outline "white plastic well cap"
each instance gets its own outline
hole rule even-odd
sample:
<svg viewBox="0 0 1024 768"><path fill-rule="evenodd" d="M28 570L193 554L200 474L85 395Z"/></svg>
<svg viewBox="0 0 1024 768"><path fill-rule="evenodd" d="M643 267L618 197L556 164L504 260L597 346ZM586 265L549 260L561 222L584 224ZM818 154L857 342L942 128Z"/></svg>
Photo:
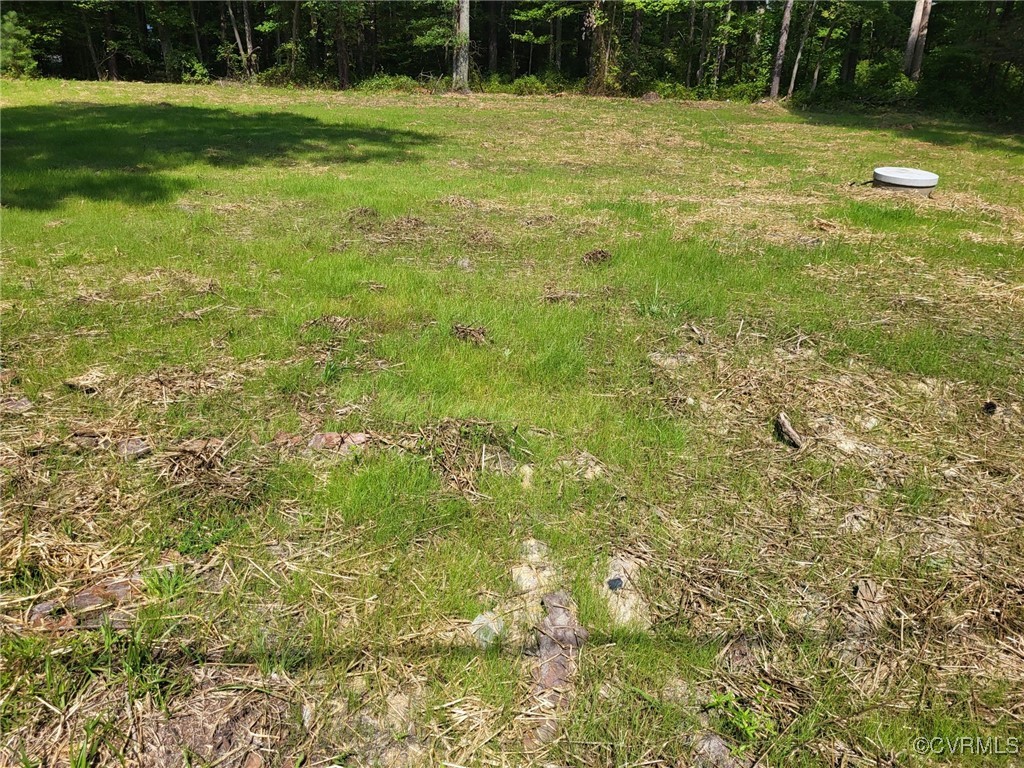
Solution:
<svg viewBox="0 0 1024 768"><path fill-rule="evenodd" d="M913 168L897 167L879 167L874 170L874 180L890 184L911 187L933 187L937 185L939 178L937 174Z"/></svg>

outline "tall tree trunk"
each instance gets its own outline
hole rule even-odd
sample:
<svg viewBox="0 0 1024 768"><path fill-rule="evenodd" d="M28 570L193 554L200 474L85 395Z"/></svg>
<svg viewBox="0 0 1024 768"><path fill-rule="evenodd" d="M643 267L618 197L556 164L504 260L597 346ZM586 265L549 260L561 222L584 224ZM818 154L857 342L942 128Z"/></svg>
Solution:
<svg viewBox="0 0 1024 768"><path fill-rule="evenodd" d="M294 79L295 73L299 41L299 16L301 0L294 0L293 7L291 37L291 44L289 50L289 67L290 77Z"/></svg>
<svg viewBox="0 0 1024 768"><path fill-rule="evenodd" d="M513 19L513 32L511 38L511 76L514 78L518 76L518 67L516 43L516 39L515 35L517 34L518 26L518 21Z"/></svg>
<svg viewBox="0 0 1024 768"><path fill-rule="evenodd" d="M242 74L246 76L251 75L249 64L249 58L243 45L242 39L237 25L237 21L231 4L231 0L226 0L226 4L232 28L239 53L243 70Z"/></svg>
<svg viewBox="0 0 1024 768"><path fill-rule="evenodd" d="M165 23L160 21L156 23L161 50L165 77L169 82L173 76L171 57L172 57L172 49L169 31Z"/></svg>
<svg viewBox="0 0 1024 768"><path fill-rule="evenodd" d="M708 5L703 5L703 13L700 50L698 58L698 67L696 75L696 84L698 87L703 84L706 58L707 54L708 40L710 33L710 19L708 11Z"/></svg>
<svg viewBox="0 0 1024 768"><path fill-rule="evenodd" d="M340 87L347 90L350 86L350 80L346 31L344 23L344 6L339 4L336 8L335 44L336 50L337 68Z"/></svg>
<svg viewBox="0 0 1024 768"><path fill-rule="evenodd" d="M604 16L604 0L593 0L584 22L584 32L591 32L591 48L589 60L589 89L591 93L600 94L606 90L608 76L610 55L607 29L608 21Z"/></svg>
<svg viewBox="0 0 1024 768"><path fill-rule="evenodd" d="M144 6L143 2L135 2L134 5L136 14L136 38L139 51L145 50L148 38L148 30Z"/></svg>
<svg viewBox="0 0 1024 768"><path fill-rule="evenodd" d="M562 73L562 27L563 19L560 14L555 20L555 68L557 72Z"/></svg>
<svg viewBox="0 0 1024 768"><path fill-rule="evenodd" d="M376 75L378 64L378 5L377 0L372 0L371 4L372 12L370 31L370 39L369 43L370 51L370 76Z"/></svg>
<svg viewBox="0 0 1024 768"><path fill-rule="evenodd" d="M310 10L309 19L310 28L309 43L308 66L311 71L318 71L321 63L320 42L320 19L314 10Z"/></svg>
<svg viewBox="0 0 1024 768"><path fill-rule="evenodd" d="M639 55L640 45L642 37L643 19L642 8L638 5L633 8L631 35L630 39L631 43L631 51L634 58Z"/></svg>
<svg viewBox="0 0 1024 768"><path fill-rule="evenodd" d="M799 42L792 70L788 89L787 90L787 96L792 96L794 91L798 71L805 44L808 37L816 8L817 0L812 0L811 4L808 10L801 36Z"/></svg>
<svg viewBox="0 0 1024 768"><path fill-rule="evenodd" d="M923 7L919 32L915 45L911 68L909 75L911 80L916 81L920 79L922 67L930 14L932 4L932 0L923 0Z"/></svg>
<svg viewBox="0 0 1024 768"><path fill-rule="evenodd" d="M194 4L191 0L189 0L188 4L194 36L194 41L196 46L197 56L200 63L205 63L205 59L202 47L200 33L200 28L197 19Z"/></svg>
<svg viewBox="0 0 1024 768"><path fill-rule="evenodd" d="M464 93L469 91L469 37L470 33L469 18L469 0L457 0L454 6L455 51L453 59L453 90Z"/></svg>
<svg viewBox="0 0 1024 768"><path fill-rule="evenodd" d="M250 74L255 73L259 68L255 52L253 41L253 28L250 15L248 0L242 0L244 27L246 46L247 69Z"/></svg>
<svg viewBox="0 0 1024 768"><path fill-rule="evenodd" d="M781 76L787 44L793 4L793 0L786 0L783 13L778 43L773 64L770 91L770 97L774 99L779 97Z"/></svg>
<svg viewBox="0 0 1024 768"><path fill-rule="evenodd" d="M105 23L104 28L104 39L108 64L108 72L111 80L116 81L120 80L117 58L116 45L114 45L114 36L113 13L111 10L107 10L104 16Z"/></svg>
<svg viewBox="0 0 1024 768"><path fill-rule="evenodd" d="M695 34L696 10L696 0L690 0L690 6L689 29L686 48L687 58L686 87L688 88L692 87L692 82L691 78L693 59L693 45Z"/></svg>
<svg viewBox="0 0 1024 768"><path fill-rule="evenodd" d="M854 82L856 75L856 71L860 56L860 46L863 23L860 19L854 22L847 39L847 44L840 71L840 82L844 84L849 84Z"/></svg>
<svg viewBox="0 0 1024 768"><path fill-rule="evenodd" d="M925 4L925 0L916 0L909 35L905 51L903 71L906 76L910 77L912 72L914 56L918 40L920 36L921 23Z"/></svg>
<svg viewBox="0 0 1024 768"><path fill-rule="evenodd" d="M723 32L721 42L717 54L713 82L716 89L727 54L728 48L728 26L731 22L733 13L731 2L727 9L724 24L727 29Z"/></svg>
<svg viewBox="0 0 1024 768"><path fill-rule="evenodd" d="M821 67L827 50L837 23L837 19L833 19L827 31L817 58L811 84L810 91L812 94L816 89L818 84Z"/></svg>
<svg viewBox="0 0 1024 768"><path fill-rule="evenodd" d="M96 72L97 80L104 80L103 73L100 62L98 58L86 12L82 8L81 13L84 28L88 51L94 68Z"/></svg>
<svg viewBox="0 0 1024 768"><path fill-rule="evenodd" d="M496 2L488 2L489 29L488 52L488 71L492 74L496 73L498 66L498 8L499 4Z"/></svg>

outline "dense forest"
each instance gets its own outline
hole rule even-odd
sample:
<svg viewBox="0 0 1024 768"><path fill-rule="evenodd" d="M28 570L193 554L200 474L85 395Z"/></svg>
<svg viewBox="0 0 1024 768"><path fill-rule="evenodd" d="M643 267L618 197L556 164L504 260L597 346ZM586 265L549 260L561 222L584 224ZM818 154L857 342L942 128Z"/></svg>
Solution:
<svg viewBox="0 0 1024 768"><path fill-rule="evenodd" d="M270 2L223 0L217 2L121 2L82 0L74 2L5 2L2 67L6 74L94 79L202 82L226 77L264 84L373 89L453 88L526 94L572 91L611 95L640 95L654 91L663 97L751 99L787 95L804 101L916 105L1005 116L1020 114L1024 100L1024 11L1015 0L992 2L853 2L849 0L741 0L622 0L483 2L460 0L409 2L301 0Z"/></svg>

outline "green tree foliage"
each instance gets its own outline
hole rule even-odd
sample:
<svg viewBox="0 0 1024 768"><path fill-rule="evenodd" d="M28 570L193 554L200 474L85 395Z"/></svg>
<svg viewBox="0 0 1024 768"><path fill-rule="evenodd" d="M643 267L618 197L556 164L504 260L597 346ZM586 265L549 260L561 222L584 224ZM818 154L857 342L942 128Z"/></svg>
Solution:
<svg viewBox="0 0 1024 768"><path fill-rule="evenodd" d="M201 82L218 77L250 77L267 84L347 87L381 76L413 79L425 86L449 81L458 38L453 27L453 0L418 0L396 4L379 0L236 0L126 3L107 0L42 3L5 2L3 42L4 72L78 78L158 80ZM785 3L781 0L520 0L496 3L473 0L470 5L470 82L473 88L527 93L578 89L596 93L638 95L651 91L678 97L754 99L766 96ZM905 76L903 61L915 4L888 0L819 0L794 4L781 75L781 91L802 103L916 104L944 109L1020 116L1024 106L1024 0L996 0L986 3L933 3L919 82L912 82ZM513 85L527 75L537 78Z"/></svg>
<svg viewBox="0 0 1024 768"><path fill-rule="evenodd" d="M37 70L37 65L31 49L32 36L29 30L19 24L18 15L12 11L4 14L0 26L0 74L16 77L28 77L34 75Z"/></svg>

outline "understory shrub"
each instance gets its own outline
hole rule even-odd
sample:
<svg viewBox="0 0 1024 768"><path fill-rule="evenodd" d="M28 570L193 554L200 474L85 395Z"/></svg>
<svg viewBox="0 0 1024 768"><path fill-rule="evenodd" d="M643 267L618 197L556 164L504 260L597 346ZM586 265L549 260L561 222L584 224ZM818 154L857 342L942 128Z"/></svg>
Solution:
<svg viewBox="0 0 1024 768"><path fill-rule="evenodd" d="M511 85L511 92L516 95L543 95L548 93L548 89L542 80L532 74L517 78Z"/></svg>
<svg viewBox="0 0 1024 768"><path fill-rule="evenodd" d="M696 90L681 84L665 81L656 81L651 89L663 98L669 99L692 100L696 99Z"/></svg>
<svg viewBox="0 0 1024 768"><path fill-rule="evenodd" d="M171 62L171 69L182 83L191 84L208 84L211 80L210 73L204 64L192 53L175 53Z"/></svg>
<svg viewBox="0 0 1024 768"><path fill-rule="evenodd" d="M355 85L355 90L374 93L383 92L393 92L412 93L420 90L420 86L414 78L404 75L393 75L381 74L363 80Z"/></svg>

